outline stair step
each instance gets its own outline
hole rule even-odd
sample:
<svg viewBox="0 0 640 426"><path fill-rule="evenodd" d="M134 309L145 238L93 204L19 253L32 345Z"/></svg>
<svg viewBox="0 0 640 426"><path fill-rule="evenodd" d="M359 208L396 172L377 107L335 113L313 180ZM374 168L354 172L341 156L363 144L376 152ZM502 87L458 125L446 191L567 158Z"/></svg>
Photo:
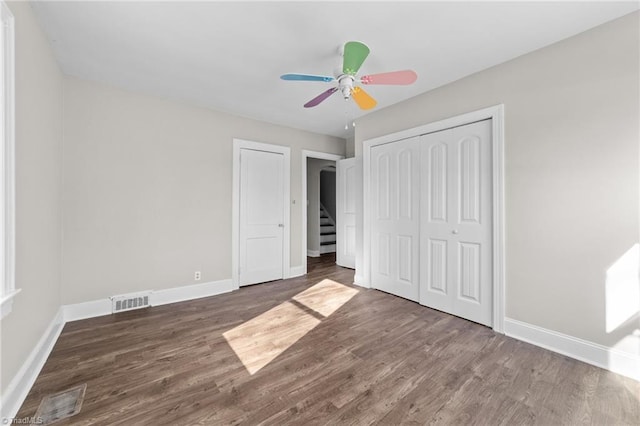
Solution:
<svg viewBox="0 0 640 426"><path fill-rule="evenodd" d="M331 233L331 234L320 235L320 243L322 244L327 242L331 243L335 243L336 241L336 235L335 233Z"/></svg>
<svg viewBox="0 0 640 426"><path fill-rule="evenodd" d="M321 225L321 233L335 233L335 229L336 230L334 225Z"/></svg>
<svg viewBox="0 0 640 426"><path fill-rule="evenodd" d="M331 244L327 245L321 245L320 248L320 254L331 253L336 252L336 245L334 244Z"/></svg>
<svg viewBox="0 0 640 426"><path fill-rule="evenodd" d="M320 210L320 254L331 253L336 251L336 230L335 225L333 221L324 208L321 205Z"/></svg>

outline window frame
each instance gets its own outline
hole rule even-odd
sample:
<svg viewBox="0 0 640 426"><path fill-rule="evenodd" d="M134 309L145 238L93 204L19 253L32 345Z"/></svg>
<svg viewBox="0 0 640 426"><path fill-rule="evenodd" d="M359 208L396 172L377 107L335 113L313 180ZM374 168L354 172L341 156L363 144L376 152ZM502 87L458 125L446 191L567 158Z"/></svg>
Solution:
<svg viewBox="0 0 640 426"><path fill-rule="evenodd" d="M0 135L0 235L1 239L0 250L0 319L5 317L11 311L13 300L20 290L15 288L15 22L14 17L6 3L0 0Z"/></svg>

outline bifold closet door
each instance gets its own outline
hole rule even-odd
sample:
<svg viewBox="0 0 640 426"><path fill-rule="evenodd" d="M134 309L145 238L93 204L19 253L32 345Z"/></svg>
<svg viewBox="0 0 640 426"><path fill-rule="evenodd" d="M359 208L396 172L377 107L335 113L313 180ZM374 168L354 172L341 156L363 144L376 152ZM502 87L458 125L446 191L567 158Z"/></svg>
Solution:
<svg viewBox="0 0 640 426"><path fill-rule="evenodd" d="M422 136L420 141L422 177L420 195L421 202L420 213L420 303L488 326L492 326L492 174L491 151L491 119Z"/></svg>
<svg viewBox="0 0 640 426"><path fill-rule="evenodd" d="M374 288L415 301L419 300L419 213L420 157L419 138L415 137L410 139L373 147L371 151L370 167L371 173L371 283Z"/></svg>

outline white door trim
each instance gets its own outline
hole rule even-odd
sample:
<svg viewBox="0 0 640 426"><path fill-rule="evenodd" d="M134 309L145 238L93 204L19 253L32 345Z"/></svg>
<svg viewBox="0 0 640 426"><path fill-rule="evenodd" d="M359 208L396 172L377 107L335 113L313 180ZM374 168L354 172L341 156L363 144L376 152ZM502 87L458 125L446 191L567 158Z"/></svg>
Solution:
<svg viewBox="0 0 640 426"><path fill-rule="evenodd" d="M284 216L283 255L283 279L291 277L290 258L290 150L289 147L233 138L233 168L232 191L232 285L234 290L239 289L239 270L240 230L240 153L241 149L249 149L282 154L284 158L284 194L283 198Z"/></svg>
<svg viewBox="0 0 640 426"><path fill-rule="evenodd" d="M307 274L307 159L310 158L322 159L327 160L336 161L346 158L342 155L306 150L302 150L301 164L302 176L302 204L301 208L302 212L301 219L302 217L302 245L301 249L303 270L303 274Z"/></svg>
<svg viewBox="0 0 640 426"><path fill-rule="evenodd" d="M363 277L363 286L371 288L371 254L370 245L371 221L369 205L370 201L370 171L371 151L372 147L412 137L435 132L487 119L492 119L492 151L493 227L493 328L495 332L504 333L505 302L505 256L504 247L505 243L504 180L504 105L501 104L435 122L363 141L363 196L364 200L363 229L363 245L364 249L363 264L363 274L356 270L356 275Z"/></svg>

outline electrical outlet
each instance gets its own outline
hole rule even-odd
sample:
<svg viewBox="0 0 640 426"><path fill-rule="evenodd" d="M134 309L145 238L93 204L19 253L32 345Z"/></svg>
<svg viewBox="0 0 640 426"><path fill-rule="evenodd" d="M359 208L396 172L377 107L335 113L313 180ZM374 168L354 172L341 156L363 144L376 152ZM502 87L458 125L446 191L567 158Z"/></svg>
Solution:
<svg viewBox="0 0 640 426"><path fill-rule="evenodd" d="M199 281L201 278L201 273L200 271L196 271L194 274L194 277L195 281Z"/></svg>

